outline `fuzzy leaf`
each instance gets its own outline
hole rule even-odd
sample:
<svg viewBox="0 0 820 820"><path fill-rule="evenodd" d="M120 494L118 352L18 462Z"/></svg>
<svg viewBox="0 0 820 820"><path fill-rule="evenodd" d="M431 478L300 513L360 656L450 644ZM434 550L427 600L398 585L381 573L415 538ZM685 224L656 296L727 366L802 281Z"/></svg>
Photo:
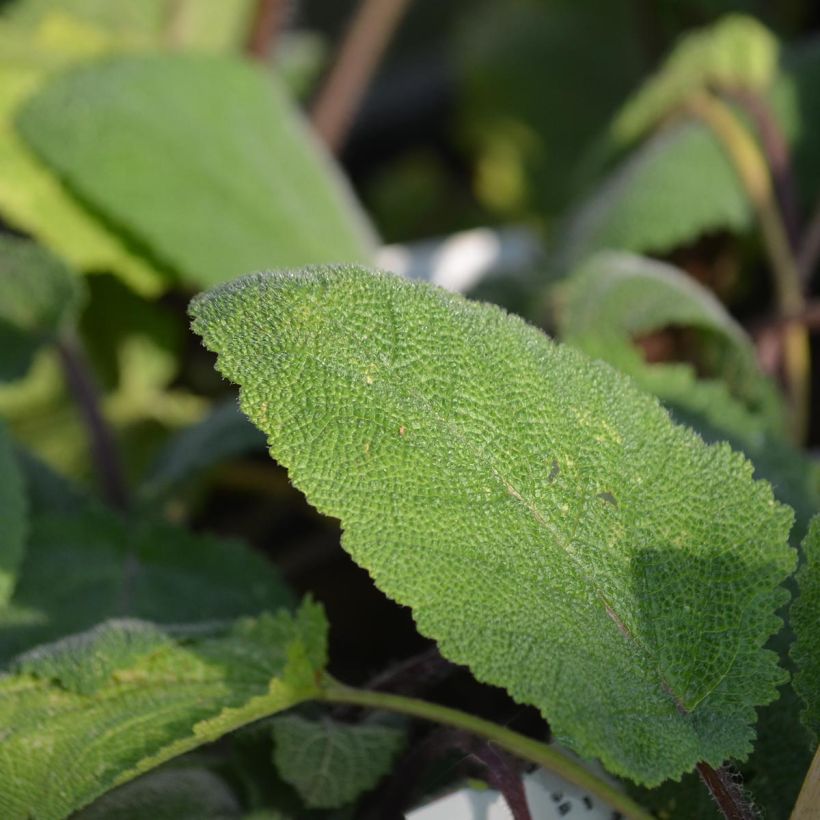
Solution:
<svg viewBox="0 0 820 820"><path fill-rule="evenodd" d="M17 28L0 23L0 179L0 212L5 222L26 232L81 271L113 271L139 293L150 295L162 288L165 277L85 208L32 152L12 125L21 105L41 87L50 73L61 67L108 51L113 45L104 35L94 29L74 23L62 14L45 20L41 29L28 34Z"/></svg>
<svg viewBox="0 0 820 820"><path fill-rule="evenodd" d="M792 606L790 622L797 636L791 653L798 670L794 678L794 687L804 702L805 707L801 715L804 725L810 730L815 746L820 736L820 633L820 556L820 515L812 520L807 536L802 543L804 563L797 575L799 594Z"/></svg>
<svg viewBox="0 0 820 820"><path fill-rule="evenodd" d="M289 605L293 599L272 563L239 542L190 532L168 524L146 521L137 523L120 519L107 511L91 505L86 509L69 513L42 515L32 521L32 531L17 587L9 607L0 610L0 660L33 645L88 628L106 618L131 616L166 624L233 618Z"/></svg>
<svg viewBox="0 0 820 820"><path fill-rule="evenodd" d="M372 789L389 772L394 759L404 744L404 732L397 728L375 724L355 725L345 724L326 719L318 721L308 720L294 714L275 718L273 725L274 748L274 762L281 777L295 787L308 808L338 808L354 801L363 793Z"/></svg>
<svg viewBox="0 0 820 820"><path fill-rule="evenodd" d="M21 471L16 459L11 439L4 424L0 421L0 612L12 595L24 555L26 538L28 534L28 505Z"/></svg>
<svg viewBox="0 0 820 820"><path fill-rule="evenodd" d="M41 345L54 341L60 331L76 322L83 295L79 280L60 260L31 241L7 235L0 235L0 380L12 380L23 376L28 370L34 355Z"/></svg>
<svg viewBox="0 0 820 820"><path fill-rule="evenodd" d="M171 438L160 453L142 486L141 493L148 501L165 497L187 480L224 460L255 450L263 450L264 438L239 410L234 401L229 401L216 407L200 422L183 430Z"/></svg>
<svg viewBox="0 0 820 820"><path fill-rule="evenodd" d="M291 265L325 261L362 261L370 257L370 234L341 176L309 132L276 79L242 61L202 56L160 55L112 59L59 76L25 105L17 122L25 140L83 196L190 283L207 285L231 279L239 272L270 264Z"/></svg>
<svg viewBox="0 0 820 820"><path fill-rule="evenodd" d="M3 728L3 741L0 745L0 811L4 818L62 818L115 786L241 726L315 696L316 676L325 664L325 625L321 609L307 601L295 617L285 612L238 621L225 633L173 640L145 622L109 622L88 633L38 649L36 665L24 659L0 680L0 724ZM97 670L104 670L91 682L83 678L81 691L76 691L76 669L86 667L91 650ZM148 635L140 644L148 652L122 651L144 629Z"/></svg>
<svg viewBox="0 0 820 820"><path fill-rule="evenodd" d="M694 121L664 129L641 145L574 209L564 226L561 248L565 268L573 268L592 252L605 249L620 249L641 252L664 252L696 239L705 232L720 230L743 232L752 225L752 213L736 173L721 147L705 126Z"/></svg>
<svg viewBox="0 0 820 820"><path fill-rule="evenodd" d="M647 80L638 92L630 99L616 119L612 128L613 135L618 142L629 142L639 137L684 102L692 93L707 87L730 89L742 87L761 93L766 92L774 79L777 69L779 45L773 34L757 20L751 17L735 14L725 16L711 27L689 33L681 39L658 72Z"/></svg>
<svg viewBox="0 0 820 820"><path fill-rule="evenodd" d="M774 613L786 594L777 586L792 570L795 555L786 543L792 513L774 501L769 485L751 480L752 466L727 446L708 447L690 430L672 424L662 408L614 370L557 344L504 311L423 285L354 267L252 275L193 300L194 328L217 354L220 372L241 385L241 407L268 435L271 452L319 511L342 519L344 545L387 595L412 608L420 632L437 640L444 656L469 666L479 680L506 687L517 700L539 706L557 735L585 756L599 756L612 771L649 784L680 775L702 759L714 764L749 754L755 706L771 701L784 677L774 654L760 648L781 623Z"/></svg>

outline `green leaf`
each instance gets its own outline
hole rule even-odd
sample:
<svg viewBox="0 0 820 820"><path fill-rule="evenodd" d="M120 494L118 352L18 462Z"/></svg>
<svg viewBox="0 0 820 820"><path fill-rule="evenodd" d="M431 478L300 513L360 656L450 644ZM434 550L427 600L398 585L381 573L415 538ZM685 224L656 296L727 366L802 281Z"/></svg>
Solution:
<svg viewBox="0 0 820 820"><path fill-rule="evenodd" d="M267 434L272 453L320 512L342 519L344 546L387 595L412 608L420 632L435 639L446 658L468 665L479 680L506 687L517 700L540 707L557 736L585 756L599 756L610 770L650 785L679 775L703 759L714 765L750 753L754 707L773 700L784 677L773 653L760 648L781 623L774 613L787 595L778 586L795 565L794 551L786 544L792 513L774 501L769 485L751 480L752 466L727 446L708 447L690 430L671 424L665 410L614 370L557 344L506 312L424 285L353 267L252 275L193 300L194 328L218 355L218 369L241 386L241 407Z"/></svg>
<svg viewBox="0 0 820 820"><path fill-rule="evenodd" d="M146 622L113 621L86 633L37 650L37 664L23 658L0 681L0 724L3 728L3 742L0 746L0 812L4 818L62 818L107 791L173 758L257 719L285 709L316 695L316 679L325 662L325 621L320 607L308 601L294 617L285 611L238 621L228 631L174 640ZM90 655L99 674L92 680L77 677L77 669L86 669ZM137 642L143 652L126 650Z"/></svg>
<svg viewBox="0 0 820 820"><path fill-rule="evenodd" d="M254 450L263 450L264 438L240 412L232 399L216 407L199 423L186 428L172 438L160 453L141 488L141 493L148 501L166 497L176 488L192 477L201 474L204 470L232 457Z"/></svg>
<svg viewBox="0 0 820 820"><path fill-rule="evenodd" d="M156 294L167 278L88 211L36 157L20 138L12 124L18 109L45 81L51 72L67 64L103 53L112 47L112 43L102 34L94 29L72 23L71 19L58 15L45 21L42 30L29 35L17 28L0 23L0 176L4 180L0 190L0 213L6 223L28 233L80 271L113 271L133 288L146 295Z"/></svg>
<svg viewBox="0 0 820 820"><path fill-rule="evenodd" d="M820 565L820 516L816 516L812 521L802 545L804 562L797 574L799 594L792 605L790 621L796 636L791 655L798 670L794 678L794 687L804 702L805 707L801 715L804 725L809 729L815 747L820 737L820 633Z"/></svg>
<svg viewBox="0 0 820 820"><path fill-rule="evenodd" d="M281 777L295 787L308 808L338 808L354 801L363 793L373 789L390 770L396 756L404 745L404 733L401 729L377 724L352 725L340 723L329 719L309 720L293 714L275 718L273 725L274 762Z"/></svg>
<svg viewBox="0 0 820 820"><path fill-rule="evenodd" d="M244 817L238 800L224 780L209 770L190 767L181 768L165 768L151 772L104 795L89 806L72 816L72 820L226 820Z"/></svg>
<svg viewBox="0 0 820 820"><path fill-rule="evenodd" d="M61 260L31 241L7 235L0 235L0 380L13 380L23 376L28 371L34 355L41 346L55 341L60 332L75 325L83 297L81 285L75 274L64 265Z"/></svg>
<svg viewBox="0 0 820 820"><path fill-rule="evenodd" d="M16 460L12 442L4 424L0 421L0 608L8 602L14 589L23 559L28 531L28 504L21 472Z"/></svg>
<svg viewBox="0 0 820 820"><path fill-rule="evenodd" d="M35 517L19 581L9 607L0 610L0 660L35 644L88 628L105 618L131 616L166 624L232 618L290 605L293 599L272 563L240 542L198 534L165 523L124 520L90 502L88 506L72 513L54 513Z"/></svg>
<svg viewBox="0 0 820 820"><path fill-rule="evenodd" d="M233 278L239 272L272 264L288 266L311 262L367 260L371 249L371 236L340 174L311 135L276 79L243 61L202 56L160 55L111 59L61 75L25 105L17 121L22 135L38 154L93 205L190 283L211 284Z"/></svg>
<svg viewBox="0 0 820 820"><path fill-rule="evenodd" d="M690 352L701 373L707 378L722 379L736 398L745 403L748 409L770 419L772 428L783 433L785 412L775 388L758 367L754 348L748 336L710 291L675 267L628 253L602 252L589 259L560 286L556 297L561 338L593 355L609 361L625 360L630 353L643 364L634 346L634 339L670 327L691 329Z"/></svg>
<svg viewBox="0 0 820 820"><path fill-rule="evenodd" d="M641 145L572 211L563 229L560 248L566 268L573 268L592 252L605 249L621 249L639 252L665 252L692 241L708 231L724 230L744 232L752 225L752 213L736 173L721 147L705 126L693 121L664 129Z"/></svg>
<svg viewBox="0 0 820 820"><path fill-rule="evenodd" d="M691 94L708 87L727 89L745 88L762 93L766 92L773 81L777 70L779 46L775 36L755 18L734 14L722 18L712 26L689 33L681 39L658 72L649 78L624 107L613 124L612 135L620 143L630 142L638 138L686 101Z"/></svg>

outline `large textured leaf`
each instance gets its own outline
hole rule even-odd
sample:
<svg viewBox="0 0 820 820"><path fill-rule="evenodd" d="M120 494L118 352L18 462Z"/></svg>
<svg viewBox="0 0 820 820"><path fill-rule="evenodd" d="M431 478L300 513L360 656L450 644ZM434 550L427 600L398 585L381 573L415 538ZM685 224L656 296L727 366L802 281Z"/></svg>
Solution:
<svg viewBox="0 0 820 820"><path fill-rule="evenodd" d="M640 146L573 210L564 227L560 245L565 265L572 268L591 252L608 248L647 252L663 252L692 241L708 231L726 230L742 232L752 224L752 214L736 173L721 147L704 125L693 122L667 127Z"/></svg>
<svg viewBox="0 0 820 820"><path fill-rule="evenodd" d="M28 527L28 507L21 470L15 457L12 442L4 424L0 423L0 607L8 602L12 594L23 558Z"/></svg>
<svg viewBox="0 0 820 820"><path fill-rule="evenodd" d="M21 656L0 680L0 723L3 727L3 741L0 745L0 811L4 818L61 818L88 803L107 790L238 727L316 695L316 676L325 664L325 623L321 609L308 601L295 617L285 612L241 620L223 633L174 638L144 621L113 621Z"/></svg>
<svg viewBox="0 0 820 820"><path fill-rule="evenodd" d="M31 241L0 234L0 381L15 379L25 374L31 364L32 358L41 345L55 340L60 331L75 324L82 297L82 290L76 276L57 258Z"/></svg>
<svg viewBox="0 0 820 820"><path fill-rule="evenodd" d="M239 542L197 534L163 523L125 521L104 510L91 506L71 513L56 513L35 518L15 595L6 609L0 609L0 661L29 646L87 628L106 618L132 616L167 624L231 618L289 605L293 599L271 563Z"/></svg>
<svg viewBox="0 0 820 820"><path fill-rule="evenodd" d="M728 15L710 27L687 34L676 46L659 71L648 79L637 93L629 100L613 123L613 136L620 142L628 142L638 138L685 101L688 96L706 87L729 89L744 87L757 92L765 92L773 81L777 68L779 47L775 36L754 18L738 15Z"/></svg>
<svg viewBox="0 0 820 820"><path fill-rule="evenodd" d="M17 122L27 142L83 196L183 277L195 284L211 284L233 278L237 273L269 264L290 265L331 261L363 261L370 256L370 237L355 203L337 171L300 120L286 94L273 78L248 64L223 58L166 56L116 58L60 76L25 105Z"/></svg>
<svg viewBox="0 0 820 820"><path fill-rule="evenodd" d="M354 801L363 793L372 789L389 772L394 759L404 744L404 732L398 728L375 724L351 725L329 720L312 721L293 714L275 718L273 725L274 749L274 762L281 777L296 788L308 808L337 808Z"/></svg>
<svg viewBox="0 0 820 820"><path fill-rule="evenodd" d="M75 24L62 14L43 19L42 25L28 32L0 23L0 179L0 212L7 223L32 235L80 271L113 271L137 291L152 295L161 288L165 277L85 208L72 195L23 142L12 125L21 104L41 86L51 72L61 67L108 51L114 46L107 37L94 29Z"/></svg>
<svg viewBox="0 0 820 820"><path fill-rule="evenodd" d="M815 746L820 734L820 515L812 520L807 536L803 542L804 563L798 574L799 595L791 607L791 623L797 638L792 650L792 657L798 669L793 685L806 705L801 716L805 725L811 732Z"/></svg>
<svg viewBox="0 0 820 820"><path fill-rule="evenodd" d="M700 759L718 766L726 757L746 757L751 746L754 706L771 701L785 675L762 645L780 623L773 612L786 596L777 586L792 569L796 557L786 542L792 513L774 501L768 484L751 481L752 466L727 446L707 447L693 432L672 424L660 406L615 371L549 339L496 307L475 304L437 289L353 267L255 275L193 300L194 328L219 355L218 369L242 386L241 407L268 434L271 452L319 510L342 519L344 546L389 596L413 608L419 631L437 640L444 655L543 711L557 735L585 755L599 756L611 770L650 785L688 770Z"/></svg>

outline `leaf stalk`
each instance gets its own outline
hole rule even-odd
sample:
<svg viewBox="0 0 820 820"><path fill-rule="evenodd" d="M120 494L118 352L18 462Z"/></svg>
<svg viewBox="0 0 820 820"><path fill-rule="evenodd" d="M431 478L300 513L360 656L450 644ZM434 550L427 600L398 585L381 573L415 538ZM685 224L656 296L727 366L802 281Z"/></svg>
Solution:
<svg viewBox="0 0 820 820"><path fill-rule="evenodd" d="M546 744L531 739L500 725L452 708L429 702L397 695L353 688L326 677L318 697L328 702L349 704L398 713L465 730L481 737L518 757L534 763L586 791L631 820L652 820L652 816L616 787L595 775L582 766Z"/></svg>

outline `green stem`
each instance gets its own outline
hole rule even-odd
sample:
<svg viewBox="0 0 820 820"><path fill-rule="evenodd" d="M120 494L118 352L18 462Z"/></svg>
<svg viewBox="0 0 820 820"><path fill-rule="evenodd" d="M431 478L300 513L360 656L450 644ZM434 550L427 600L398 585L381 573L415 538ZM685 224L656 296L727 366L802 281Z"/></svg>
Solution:
<svg viewBox="0 0 820 820"><path fill-rule="evenodd" d="M452 708L412 698L374 691L351 688L326 677L320 697L328 702L342 703L395 712L465 730L488 740L518 757L532 762L597 797L627 818L634 820L652 820L652 816L613 785L597 777L585 768L547 745L524 736L507 728Z"/></svg>
<svg viewBox="0 0 820 820"><path fill-rule="evenodd" d="M802 312L805 305L801 276L778 207L768 167L761 151L753 138L732 111L730 107L710 93L702 92L689 99L686 109L707 125L718 139L729 157L755 211L774 276L780 312L785 315ZM790 325L784 331L783 344L785 377L790 399L795 437L800 444L805 437L808 420L810 367L808 334L804 326Z"/></svg>
<svg viewBox="0 0 820 820"><path fill-rule="evenodd" d="M789 820L810 820L817 817L820 810L820 746L815 754L806 776Z"/></svg>

